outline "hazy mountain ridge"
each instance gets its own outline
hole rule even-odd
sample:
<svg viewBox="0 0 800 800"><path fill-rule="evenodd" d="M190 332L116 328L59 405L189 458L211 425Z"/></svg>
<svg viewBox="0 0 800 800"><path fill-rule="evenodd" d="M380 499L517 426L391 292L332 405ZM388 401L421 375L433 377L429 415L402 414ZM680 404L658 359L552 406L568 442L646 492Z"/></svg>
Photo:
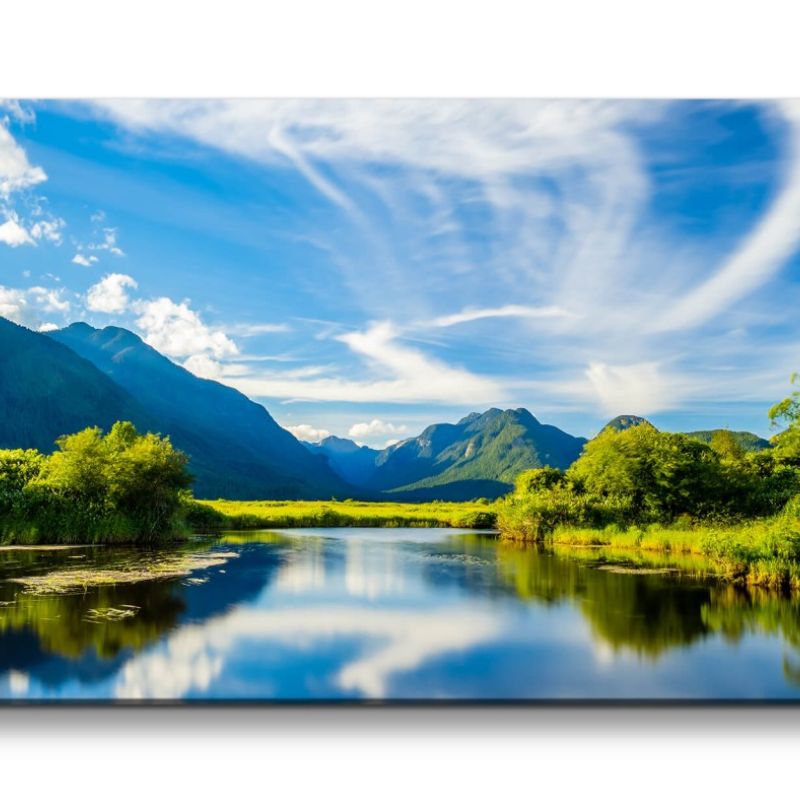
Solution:
<svg viewBox="0 0 800 800"><path fill-rule="evenodd" d="M744 451L751 452L768 449L772 446L769 441L753 433L746 431L728 431ZM710 444L715 433L728 429L712 429L706 430L687 432L684 434L690 438Z"/></svg>
<svg viewBox="0 0 800 800"><path fill-rule="evenodd" d="M302 442L308 449L326 459L332 470L342 478L355 486L363 486L369 482L377 467L377 459L382 451L361 445L349 439L335 436L329 436L318 442Z"/></svg>

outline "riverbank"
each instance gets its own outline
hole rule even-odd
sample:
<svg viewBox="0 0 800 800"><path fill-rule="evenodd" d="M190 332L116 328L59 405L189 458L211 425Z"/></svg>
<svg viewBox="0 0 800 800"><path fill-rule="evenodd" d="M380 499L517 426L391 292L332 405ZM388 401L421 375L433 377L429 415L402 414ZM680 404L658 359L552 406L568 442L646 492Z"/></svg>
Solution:
<svg viewBox="0 0 800 800"><path fill-rule="evenodd" d="M530 531L501 528L501 537L507 541L538 543L560 549L575 550L593 548L610 554L657 555L673 558L676 569L696 574L712 575L743 584L781 590L800 591L800 518L791 509L775 517L732 524L690 524L631 526L624 528L612 526L601 529L560 526L547 533L531 537Z"/></svg>
<svg viewBox="0 0 800 800"><path fill-rule="evenodd" d="M235 501L220 500L196 500L187 508L186 521L194 528L200 530L249 530L263 528L346 527L442 527L484 529L493 529L496 524L496 505L483 502L449 502L413 503L342 501Z"/></svg>

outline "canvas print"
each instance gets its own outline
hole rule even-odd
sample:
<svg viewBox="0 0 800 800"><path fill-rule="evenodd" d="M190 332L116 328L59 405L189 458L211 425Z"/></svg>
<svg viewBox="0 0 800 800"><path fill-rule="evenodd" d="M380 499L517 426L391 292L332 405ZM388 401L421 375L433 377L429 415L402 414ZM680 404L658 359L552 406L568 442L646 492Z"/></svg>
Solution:
<svg viewBox="0 0 800 800"><path fill-rule="evenodd" d="M800 367L800 103L789 100L16 100L0 102L0 700L7 702L380 702L795 701L800 699L800 384L792 377Z"/></svg>

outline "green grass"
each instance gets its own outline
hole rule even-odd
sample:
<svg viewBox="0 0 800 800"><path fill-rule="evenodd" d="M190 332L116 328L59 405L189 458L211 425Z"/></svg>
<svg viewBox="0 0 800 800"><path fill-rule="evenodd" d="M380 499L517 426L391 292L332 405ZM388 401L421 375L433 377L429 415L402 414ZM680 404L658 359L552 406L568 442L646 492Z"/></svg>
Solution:
<svg viewBox="0 0 800 800"><path fill-rule="evenodd" d="M54 509L45 508L29 514L21 513L0 515L0 546L14 545L77 544L99 544L118 545L167 543L184 539L191 531L180 519L176 519L163 529L156 532L148 531L125 515L115 512L98 515L75 504L72 508L61 506Z"/></svg>
<svg viewBox="0 0 800 800"><path fill-rule="evenodd" d="M733 524L714 524L686 523L670 525L654 524L621 528L614 525L601 529L560 526L538 538L538 542L558 548L599 548L610 551L623 551L671 557L679 568L686 569L688 557L696 557L697 572L712 574L750 585L779 589L800 590L800 519L793 513L784 513L774 517ZM505 530L503 536L509 540L526 540L524 535L515 537L513 531Z"/></svg>
<svg viewBox="0 0 800 800"><path fill-rule="evenodd" d="M496 525L495 506L484 501L470 502L435 502L419 504L410 503L343 501L260 501L204 500L195 502L187 514L187 522L197 529L218 529L241 530L264 528L338 527L456 527L490 529Z"/></svg>

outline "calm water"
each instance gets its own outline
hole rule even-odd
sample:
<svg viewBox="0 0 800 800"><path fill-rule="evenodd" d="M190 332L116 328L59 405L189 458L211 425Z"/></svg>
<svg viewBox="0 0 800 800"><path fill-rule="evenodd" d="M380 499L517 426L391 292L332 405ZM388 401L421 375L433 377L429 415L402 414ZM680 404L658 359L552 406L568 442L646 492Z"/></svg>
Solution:
<svg viewBox="0 0 800 800"><path fill-rule="evenodd" d="M163 562L165 554L88 548L54 551L0 551L0 699L244 699L289 700L389 699L800 698L800 601L651 571L632 573L630 563L621 570L590 549L565 556L499 543L491 536L467 531L319 529L306 531L242 534L195 542L179 551L179 556L197 558L189 575L51 594L31 592L31 579L81 570L134 569Z"/></svg>

